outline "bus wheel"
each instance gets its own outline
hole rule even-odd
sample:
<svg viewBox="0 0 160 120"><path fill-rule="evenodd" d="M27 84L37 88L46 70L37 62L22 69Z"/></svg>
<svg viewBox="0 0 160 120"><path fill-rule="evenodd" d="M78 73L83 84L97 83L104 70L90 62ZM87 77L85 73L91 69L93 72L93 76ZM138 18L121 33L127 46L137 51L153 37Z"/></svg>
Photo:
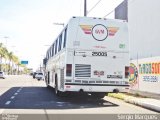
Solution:
<svg viewBox="0 0 160 120"><path fill-rule="evenodd" d="M46 84L46 87L49 88L50 88L48 82L48 78L44 78L46 79L44 80Z"/></svg>
<svg viewBox="0 0 160 120"><path fill-rule="evenodd" d="M60 97L64 97L68 96L68 92L62 92L58 90L58 84L57 73L55 76L55 89L54 90L56 95Z"/></svg>
<svg viewBox="0 0 160 120"><path fill-rule="evenodd" d="M56 79L55 84L55 93L57 96L61 96L61 93L58 89L58 84Z"/></svg>
<svg viewBox="0 0 160 120"><path fill-rule="evenodd" d="M46 83L46 87L49 88L51 87Z"/></svg>

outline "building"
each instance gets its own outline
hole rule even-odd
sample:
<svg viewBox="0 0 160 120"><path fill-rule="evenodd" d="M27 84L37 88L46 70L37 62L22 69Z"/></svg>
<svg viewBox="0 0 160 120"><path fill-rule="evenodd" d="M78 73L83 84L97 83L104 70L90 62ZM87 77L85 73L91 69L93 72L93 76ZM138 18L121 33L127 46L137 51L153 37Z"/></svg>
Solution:
<svg viewBox="0 0 160 120"><path fill-rule="evenodd" d="M115 19L119 19L128 21L128 0L124 0L119 6L115 8Z"/></svg>
<svg viewBox="0 0 160 120"><path fill-rule="evenodd" d="M131 58L130 65L130 88L133 90L146 92L160 94L160 89L159 91L160 83L160 46L159 41L160 43L160 37L159 33L160 29L160 13L159 15L160 7L160 0L124 0L124 2L119 5L115 10L115 18L118 19L127 20L128 22L129 31L130 49L130 60Z"/></svg>
<svg viewBox="0 0 160 120"><path fill-rule="evenodd" d="M160 37L159 33L160 25L160 13L159 15L160 7L160 0L124 0L124 2L119 5L115 10L115 17L116 19L120 19L127 20L128 22L129 29L130 49L130 55L131 59L143 58L148 57L160 56L160 43L159 45Z"/></svg>

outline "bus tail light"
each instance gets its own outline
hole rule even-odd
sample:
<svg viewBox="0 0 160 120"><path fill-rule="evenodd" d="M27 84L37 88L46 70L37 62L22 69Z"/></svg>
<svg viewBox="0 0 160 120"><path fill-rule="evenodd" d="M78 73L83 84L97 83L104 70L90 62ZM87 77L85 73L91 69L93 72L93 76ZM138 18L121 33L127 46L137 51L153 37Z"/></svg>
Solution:
<svg viewBox="0 0 160 120"><path fill-rule="evenodd" d="M128 78L130 74L129 71L129 67L127 65L125 68L125 78Z"/></svg>
<svg viewBox="0 0 160 120"><path fill-rule="evenodd" d="M72 76L72 64L66 64L66 76Z"/></svg>

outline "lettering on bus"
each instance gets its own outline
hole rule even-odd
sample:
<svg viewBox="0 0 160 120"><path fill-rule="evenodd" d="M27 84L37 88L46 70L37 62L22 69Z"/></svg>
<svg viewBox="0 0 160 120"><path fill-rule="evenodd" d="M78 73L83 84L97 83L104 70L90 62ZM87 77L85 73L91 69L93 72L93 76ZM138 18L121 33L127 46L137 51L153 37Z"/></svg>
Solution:
<svg viewBox="0 0 160 120"><path fill-rule="evenodd" d="M97 34L104 34L104 30L102 29L96 29L95 32Z"/></svg>
<svg viewBox="0 0 160 120"><path fill-rule="evenodd" d="M95 48L103 48L103 49L107 47L105 46L92 46Z"/></svg>
<svg viewBox="0 0 160 120"><path fill-rule="evenodd" d="M107 28L103 25L102 24L99 24L95 25L92 29L92 35L95 40L101 41L105 40L108 36L108 32Z"/></svg>
<svg viewBox="0 0 160 120"><path fill-rule="evenodd" d="M121 75L107 75L107 78L116 79L122 79L124 77Z"/></svg>
<svg viewBox="0 0 160 120"><path fill-rule="evenodd" d="M107 56L107 52L92 52L92 56Z"/></svg>

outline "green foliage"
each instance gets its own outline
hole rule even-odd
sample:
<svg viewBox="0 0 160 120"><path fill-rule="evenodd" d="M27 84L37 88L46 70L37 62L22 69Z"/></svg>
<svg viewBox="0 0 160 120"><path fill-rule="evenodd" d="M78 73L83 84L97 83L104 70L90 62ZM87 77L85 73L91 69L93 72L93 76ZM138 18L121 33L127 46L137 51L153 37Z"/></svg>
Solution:
<svg viewBox="0 0 160 120"><path fill-rule="evenodd" d="M14 53L9 51L8 50L1 42L0 45L0 71L2 71L2 70L8 73L9 74L19 74L19 67L23 67L24 69L24 71L27 71L25 69L27 69L26 66L21 65L19 59L16 55L12 54ZM16 69L14 68L13 64L15 64L17 66ZM5 59L5 63L2 63L2 59ZM9 63L6 63L6 61L9 61Z"/></svg>
<svg viewBox="0 0 160 120"><path fill-rule="evenodd" d="M122 93L109 93L108 96L116 98L123 100L125 99L126 95Z"/></svg>

